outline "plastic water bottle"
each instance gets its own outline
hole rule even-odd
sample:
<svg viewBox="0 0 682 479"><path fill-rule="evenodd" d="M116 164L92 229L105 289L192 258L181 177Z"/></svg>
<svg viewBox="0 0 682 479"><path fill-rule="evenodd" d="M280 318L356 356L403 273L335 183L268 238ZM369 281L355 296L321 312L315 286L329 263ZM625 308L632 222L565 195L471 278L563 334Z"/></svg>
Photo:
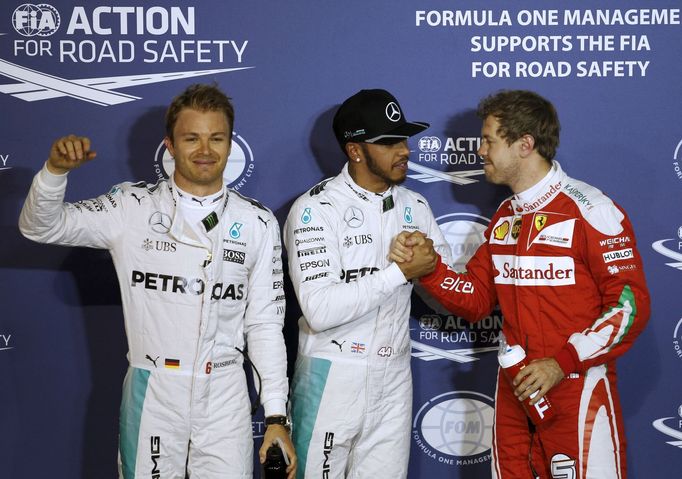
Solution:
<svg viewBox="0 0 682 479"><path fill-rule="evenodd" d="M503 334L500 334L498 356L498 361L505 375L511 384L513 380L522 369L527 366L525 350L519 345L508 345ZM527 414L535 425L539 425L548 421L553 417L555 412L547 396L543 397L532 406L529 402L538 395L538 391L536 391L523 402L522 405Z"/></svg>

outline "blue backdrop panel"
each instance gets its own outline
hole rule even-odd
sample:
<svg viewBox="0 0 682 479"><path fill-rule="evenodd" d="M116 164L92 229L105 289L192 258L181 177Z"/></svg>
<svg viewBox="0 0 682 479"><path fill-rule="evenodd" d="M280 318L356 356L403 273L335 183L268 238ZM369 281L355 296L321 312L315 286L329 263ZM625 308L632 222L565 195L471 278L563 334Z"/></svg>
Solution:
<svg viewBox="0 0 682 479"><path fill-rule="evenodd" d="M652 296L652 322L629 353L619 360L620 382L628 441L630 478L680 477L682 437L682 295L682 217L677 206L682 195L682 132L680 128L682 61L681 4L663 0L611 0L570 2L479 0L296 2L255 1L149 2L112 1L104 5L64 0L38 4L4 1L0 6L0 229L0 425L0 478L116 478L117 419L126 350L118 287L107 252L32 244L21 237L15 224L32 176L41 168L53 140L70 132L90 136L99 158L69 175L68 201L101 195L114 183L130 179L154 181L171 173L172 162L162 145L164 110L173 96L193 82L216 82L235 100L235 139L225 179L236 189L269 205L282 224L293 200L311 185L338 172L345 161L331 133L331 118L340 101L362 88L387 88L400 99L409 118L431 122L431 128L413 140L408 186L427 196L461 266L474 251L493 211L509 191L485 183L477 155L481 123L474 114L478 99L501 88L534 89L556 104L562 123L562 139L557 158L568 173L601 188L628 211L637 233ZM497 310L476 326L432 310L415 298L412 319L414 399L409 477L489 478L491 432L496 361L494 351L503 316ZM295 354L298 308L289 284L285 332L291 360ZM262 416L253 421L257 443L263 432Z"/></svg>

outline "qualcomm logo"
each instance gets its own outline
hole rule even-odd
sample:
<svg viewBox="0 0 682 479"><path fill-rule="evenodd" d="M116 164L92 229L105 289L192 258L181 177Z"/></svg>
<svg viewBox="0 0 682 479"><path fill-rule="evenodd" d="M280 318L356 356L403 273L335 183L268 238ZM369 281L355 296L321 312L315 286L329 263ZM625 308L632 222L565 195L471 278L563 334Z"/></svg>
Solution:
<svg viewBox="0 0 682 479"><path fill-rule="evenodd" d="M666 443L679 448L682 448L682 405L679 405L677 412L677 417L673 416L660 418L653 421L652 425L655 429L673 439Z"/></svg>
<svg viewBox="0 0 682 479"><path fill-rule="evenodd" d="M677 231L677 239L671 238L660 240L652 243L652 248L660 254L675 261L665 264L682 271L682 226L680 226ZM672 249L664 244L669 242L676 243L676 250Z"/></svg>
<svg viewBox="0 0 682 479"><path fill-rule="evenodd" d="M244 186L253 173L255 166L253 153L249 145L244 138L235 132L233 132L231 151L223 174L223 178L226 185L237 191ZM159 179L169 178L172 174L175 166L174 159L166 147L162 140L155 153L154 165L154 171Z"/></svg>
<svg viewBox="0 0 682 479"><path fill-rule="evenodd" d="M433 460L446 465L471 465L490 461L491 457L489 451L492 445L492 435L494 410L492 397L472 391L452 391L434 397L423 404L416 414L413 423L413 439L419 449Z"/></svg>
<svg viewBox="0 0 682 479"><path fill-rule="evenodd" d="M417 162L408 161L409 169L417 173L407 175L411 178L426 183L445 181L455 184L464 185L475 183L479 181L475 176L484 175L483 168L454 171L443 171L430 166L443 165L449 168L453 166L473 166L481 164L481 160L476 152L481 140L477 137L447 138L444 143L438 136L424 136L419 139L418 146L421 152L417 156Z"/></svg>

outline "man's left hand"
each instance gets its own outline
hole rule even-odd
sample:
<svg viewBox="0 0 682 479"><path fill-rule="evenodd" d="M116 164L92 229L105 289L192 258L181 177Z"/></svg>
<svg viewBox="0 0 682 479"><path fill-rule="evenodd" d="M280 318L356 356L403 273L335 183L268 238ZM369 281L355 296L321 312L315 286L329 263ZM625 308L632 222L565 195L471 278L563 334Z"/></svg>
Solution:
<svg viewBox="0 0 682 479"><path fill-rule="evenodd" d="M563 379L564 373L554 358L549 358L537 359L532 361L517 374L513 381L515 388L514 393L520 401L524 401L536 391L539 393L529 403L534 404L544 396Z"/></svg>
<svg viewBox="0 0 682 479"><path fill-rule="evenodd" d="M273 444L277 445L276 439L279 438L283 447L283 449L289 459L290 463L287 469L288 479L294 479L296 476L297 458L293 444L288 431L284 426L277 424L272 424L267 426L262 446L259 451L259 458L262 465L265 461L268 448Z"/></svg>

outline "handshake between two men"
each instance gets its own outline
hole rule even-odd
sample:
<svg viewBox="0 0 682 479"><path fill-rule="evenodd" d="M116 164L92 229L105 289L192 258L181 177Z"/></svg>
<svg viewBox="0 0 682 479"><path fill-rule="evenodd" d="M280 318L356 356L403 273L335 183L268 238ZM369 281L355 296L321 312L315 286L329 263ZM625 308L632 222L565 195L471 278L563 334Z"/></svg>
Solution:
<svg viewBox="0 0 682 479"><path fill-rule="evenodd" d="M438 264L440 257L434 248L432 240L419 231L415 231L411 233L405 232L400 233L393 241L389 255L389 259L397 263L400 269L407 280L416 279L433 272Z"/></svg>

